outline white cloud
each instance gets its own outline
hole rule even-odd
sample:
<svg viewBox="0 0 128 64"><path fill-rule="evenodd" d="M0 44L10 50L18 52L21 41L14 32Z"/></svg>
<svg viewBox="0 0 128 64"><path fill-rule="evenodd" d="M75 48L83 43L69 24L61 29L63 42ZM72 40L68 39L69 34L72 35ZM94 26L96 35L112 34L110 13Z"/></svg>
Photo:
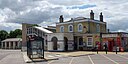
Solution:
<svg viewBox="0 0 128 64"><path fill-rule="evenodd" d="M9 31L17 29L21 29L22 28L21 24L13 23L0 23L0 30L4 30Z"/></svg>
<svg viewBox="0 0 128 64"><path fill-rule="evenodd" d="M4 23L4 24L0 24L0 29L3 29L3 26L6 30L7 29L9 28L10 30L15 28L21 28L18 26L20 26L22 22L31 23L36 23L42 26L50 25L55 23L58 22L59 17L60 15L64 15L64 19L66 20L71 18L74 17L82 16L90 18L89 17L90 10L93 10L95 14L95 19L99 19L99 13L102 12L103 12L105 22L109 23L108 24L108 29L109 27L110 31L128 31L127 20L128 22L127 16L128 18L128 1L126 0L58 0L60 1L56 0L0 0L0 22ZM85 8L81 9L77 8L72 9L67 7L77 7L86 5L96 5L93 7ZM5 27L5 23L6 25L11 26L16 26L10 28L6 26Z"/></svg>

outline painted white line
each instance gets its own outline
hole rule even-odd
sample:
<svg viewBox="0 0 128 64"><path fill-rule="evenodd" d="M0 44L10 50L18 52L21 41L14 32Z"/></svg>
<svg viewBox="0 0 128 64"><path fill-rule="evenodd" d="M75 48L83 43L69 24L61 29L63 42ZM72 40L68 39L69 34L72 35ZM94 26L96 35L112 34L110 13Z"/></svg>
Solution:
<svg viewBox="0 0 128 64"><path fill-rule="evenodd" d="M128 58L121 55L114 54L116 55L123 58L128 59Z"/></svg>
<svg viewBox="0 0 128 64"><path fill-rule="evenodd" d="M72 64L74 57L73 57L69 63L70 64Z"/></svg>
<svg viewBox="0 0 128 64"><path fill-rule="evenodd" d="M120 64L115 61L106 56L102 54L99 54L102 56L108 59L116 64Z"/></svg>
<svg viewBox="0 0 128 64"><path fill-rule="evenodd" d="M53 61L54 63L53 59L52 61L48 62L48 64L52 63Z"/></svg>
<svg viewBox="0 0 128 64"><path fill-rule="evenodd" d="M88 57L92 64L94 64L94 63L89 55L88 56Z"/></svg>

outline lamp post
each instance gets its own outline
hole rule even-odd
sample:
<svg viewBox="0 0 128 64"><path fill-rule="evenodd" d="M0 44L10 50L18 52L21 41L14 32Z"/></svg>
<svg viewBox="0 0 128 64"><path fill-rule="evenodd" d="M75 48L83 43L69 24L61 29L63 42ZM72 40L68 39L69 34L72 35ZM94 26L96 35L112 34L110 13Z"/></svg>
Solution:
<svg viewBox="0 0 128 64"><path fill-rule="evenodd" d="M117 43L116 45L116 55L117 53Z"/></svg>
<svg viewBox="0 0 128 64"><path fill-rule="evenodd" d="M0 48L2 48L1 39L0 40Z"/></svg>

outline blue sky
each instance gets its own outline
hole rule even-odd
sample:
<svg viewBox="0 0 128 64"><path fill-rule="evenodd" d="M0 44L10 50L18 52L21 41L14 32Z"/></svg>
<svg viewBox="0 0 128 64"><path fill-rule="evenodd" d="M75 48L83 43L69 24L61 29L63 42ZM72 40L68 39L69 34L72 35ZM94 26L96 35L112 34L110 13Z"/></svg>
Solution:
<svg viewBox="0 0 128 64"><path fill-rule="evenodd" d="M95 19L98 20L99 20L99 16L100 12L103 12L104 17L104 21L107 22L107 27L112 31L128 32L128 6L128 1L126 0L58 0L60 1L56 0L0 0L0 30L4 30L3 29L8 31L13 30L19 28L21 29L21 23L34 23L38 24L42 26L53 25L55 25L56 22L58 22L58 19L60 15L62 15L64 16L64 20L68 20L68 19L77 17L82 16L80 17L85 17L89 18L90 9L91 10L93 10L95 14Z"/></svg>
<svg viewBox="0 0 128 64"><path fill-rule="evenodd" d="M73 6L67 7L67 9L85 9L93 7L96 7L96 5L81 5L77 6L75 5Z"/></svg>

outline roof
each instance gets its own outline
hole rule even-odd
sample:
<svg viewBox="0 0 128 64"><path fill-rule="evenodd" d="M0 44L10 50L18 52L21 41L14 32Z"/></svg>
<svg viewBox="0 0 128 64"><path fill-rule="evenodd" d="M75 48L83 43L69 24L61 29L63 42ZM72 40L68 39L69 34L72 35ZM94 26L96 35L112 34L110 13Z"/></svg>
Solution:
<svg viewBox="0 0 128 64"><path fill-rule="evenodd" d="M82 17L78 17L76 18L72 18L71 20L60 23L56 23L59 24L63 24L67 23L80 22L89 22L87 21L91 22L104 24L107 22L102 22L99 20L94 20L96 19L92 20L89 18Z"/></svg>
<svg viewBox="0 0 128 64"><path fill-rule="evenodd" d="M35 28L40 30L46 33L53 33L53 32L46 29L42 27L35 27Z"/></svg>
<svg viewBox="0 0 128 64"><path fill-rule="evenodd" d="M14 41L22 41L22 39L20 38L9 38L2 41L3 42Z"/></svg>

